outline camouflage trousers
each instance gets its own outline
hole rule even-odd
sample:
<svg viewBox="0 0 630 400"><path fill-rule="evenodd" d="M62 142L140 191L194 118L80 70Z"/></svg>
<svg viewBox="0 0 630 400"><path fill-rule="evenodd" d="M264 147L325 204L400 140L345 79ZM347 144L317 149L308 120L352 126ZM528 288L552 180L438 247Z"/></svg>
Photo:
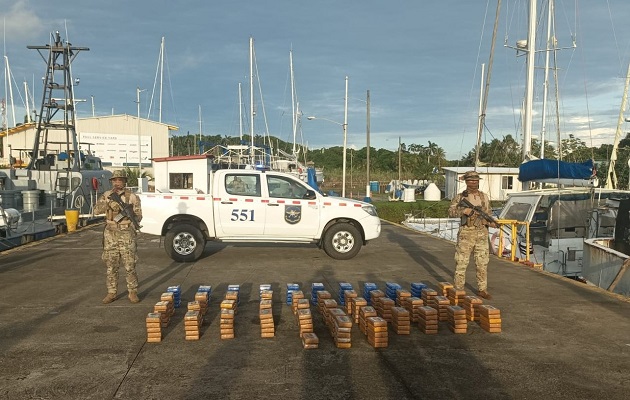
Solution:
<svg viewBox="0 0 630 400"><path fill-rule="evenodd" d="M474 259L476 266L476 272L477 286L478 290L483 291L487 290L487 266L489 262L489 253L488 232L487 228L462 227L459 231L455 254L456 268L454 278L454 287L459 290L464 290L466 272L470 259L471 254L474 250Z"/></svg>
<svg viewBox="0 0 630 400"><path fill-rule="evenodd" d="M128 291L137 290L138 286L138 280L136 270L137 254L136 233L133 229L119 230L112 230L106 229L104 232L104 240L103 244L104 248L102 258L107 268L107 273L106 284L108 293L117 294L118 278L118 273L121 263L126 271L126 279Z"/></svg>

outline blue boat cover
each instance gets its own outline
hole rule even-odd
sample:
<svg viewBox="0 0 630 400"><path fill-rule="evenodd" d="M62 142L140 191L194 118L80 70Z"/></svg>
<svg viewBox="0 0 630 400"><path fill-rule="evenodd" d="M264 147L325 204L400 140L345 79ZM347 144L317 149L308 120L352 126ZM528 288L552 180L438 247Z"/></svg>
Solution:
<svg viewBox="0 0 630 400"><path fill-rule="evenodd" d="M519 173L518 180L522 182L533 181L540 179L551 179L555 178L570 179L590 179L593 174L593 160L588 160L582 163L573 163L550 159L541 159L525 162L519 166Z"/></svg>
<svg viewBox="0 0 630 400"><path fill-rule="evenodd" d="M318 186L316 176L316 172L315 168L309 167L307 169L307 184L312 187L316 192L322 193L319 187Z"/></svg>

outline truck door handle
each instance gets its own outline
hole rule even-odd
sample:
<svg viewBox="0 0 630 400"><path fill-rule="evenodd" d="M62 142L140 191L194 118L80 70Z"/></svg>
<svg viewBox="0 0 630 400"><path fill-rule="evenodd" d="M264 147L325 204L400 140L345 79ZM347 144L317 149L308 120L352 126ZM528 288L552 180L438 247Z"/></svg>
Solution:
<svg viewBox="0 0 630 400"><path fill-rule="evenodd" d="M233 202L229 201L221 201L221 204L233 204Z"/></svg>
<svg viewBox="0 0 630 400"><path fill-rule="evenodd" d="M277 203L268 203L268 206L276 206L276 207L280 205Z"/></svg>

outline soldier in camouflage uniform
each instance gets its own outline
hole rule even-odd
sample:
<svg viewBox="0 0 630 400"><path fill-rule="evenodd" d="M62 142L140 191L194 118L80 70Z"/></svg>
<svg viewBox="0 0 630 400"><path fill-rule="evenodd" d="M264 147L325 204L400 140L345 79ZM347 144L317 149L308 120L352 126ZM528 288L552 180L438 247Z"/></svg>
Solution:
<svg viewBox="0 0 630 400"><path fill-rule="evenodd" d="M117 202L111 199L110 195L114 192L119 194L123 203L130 204L138 222L142 219L141 203L139 197L126 188L127 179L123 171L117 170L110 179L112 183L112 189L106 192L99 198L95 207L95 214L105 214L106 223L104 234L102 258L107 268L107 296L103 299L103 303L107 304L116 300L118 280L118 271L121 263L126 271L126 279L129 299L133 304L140 301L137 295L138 281L136 270L137 254L136 231L129 217L120 217L121 207Z"/></svg>
<svg viewBox="0 0 630 400"><path fill-rule="evenodd" d="M471 208L462 207L459 204L464 197L473 205L479 207L486 214L491 215L490 203L488 195L478 190L480 177L476 171L467 171L461 179L466 182L467 189L453 197L449 210L449 216L467 219L466 224L462 223L459 229L455 255L456 268L454 278L454 285L456 290L464 290L466 269L469 263L471 254L474 249L474 258L476 266L476 273L478 292L479 296L486 299L491 299L492 297L487 290L487 267L489 259L488 226L497 226L485 219Z"/></svg>

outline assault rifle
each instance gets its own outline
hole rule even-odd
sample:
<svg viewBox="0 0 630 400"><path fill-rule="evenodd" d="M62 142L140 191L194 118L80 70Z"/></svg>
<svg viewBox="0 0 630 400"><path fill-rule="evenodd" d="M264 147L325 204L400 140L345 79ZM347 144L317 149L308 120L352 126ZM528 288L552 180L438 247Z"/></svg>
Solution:
<svg viewBox="0 0 630 400"><path fill-rule="evenodd" d="M482 210L480 206L476 206L471 203L466 197L462 197L462 198L458 204L458 207L470 208L473 209L473 212L476 213L492 225L496 224L496 220L491 216ZM463 214L461 218L461 224L462 226L466 225L470 216Z"/></svg>
<svg viewBox="0 0 630 400"><path fill-rule="evenodd" d="M108 198L117 203L121 207L121 211L112 219L116 222L120 222L123 218L127 217L132 223L135 229L136 230L140 230L142 227L137 220L136 216L133 210L133 205L129 204L123 202L121 197L117 192L112 192Z"/></svg>

